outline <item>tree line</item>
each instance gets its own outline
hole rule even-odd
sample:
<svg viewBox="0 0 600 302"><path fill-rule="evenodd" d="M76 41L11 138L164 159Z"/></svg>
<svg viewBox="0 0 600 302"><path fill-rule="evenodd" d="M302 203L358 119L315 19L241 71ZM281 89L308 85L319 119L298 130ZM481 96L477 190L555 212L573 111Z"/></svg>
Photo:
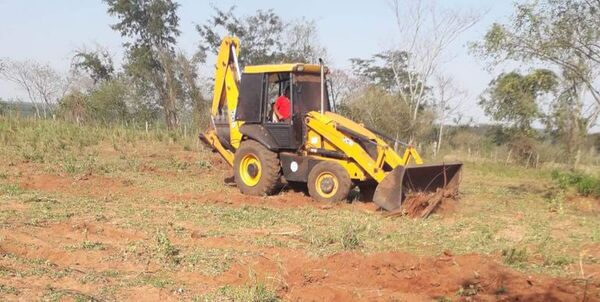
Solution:
<svg viewBox="0 0 600 302"><path fill-rule="evenodd" d="M471 148L473 134L481 148L503 147L516 161L529 165L538 162L541 156L550 161L554 152L557 160L577 165L583 153L598 152L600 146L588 132L597 124L600 113L600 93L598 89L598 65L600 61L600 2L581 0L550 0L516 3L509 22L492 24L481 39L470 42L470 52L488 66L490 72L496 75L479 97L479 104L489 118L497 123L484 131L466 131L474 126L460 111L468 96L464 88L447 73L445 67L453 58L452 47L462 34L478 23L485 13L442 7L432 0L390 0L390 8L395 20L394 45L367 58L351 58L349 70L332 68L330 76L330 96L338 112L389 135L395 140L419 145L434 156L446 149ZM235 35L243 41L240 56L241 65L292 62L316 62L318 58L328 58L327 50L320 40L316 21L304 18L287 20L272 10L260 10L248 15L239 14L235 7L224 9L213 7L212 16L197 25L198 49L191 54L180 50L177 43L180 33L178 12L179 4L171 0L104 0L108 13L117 21L110 27L123 37L124 61L117 65L108 51L99 46L93 49L78 49L72 59L72 69L66 74L61 74L47 64L30 61L0 60L0 76L21 88L34 107L36 117L47 118L49 114L79 123L162 122L168 129L177 129L183 122L199 129L206 125L212 81L198 74L199 66L211 64L208 59L215 53L224 34ZM512 70L499 70L498 66L520 66Z"/></svg>

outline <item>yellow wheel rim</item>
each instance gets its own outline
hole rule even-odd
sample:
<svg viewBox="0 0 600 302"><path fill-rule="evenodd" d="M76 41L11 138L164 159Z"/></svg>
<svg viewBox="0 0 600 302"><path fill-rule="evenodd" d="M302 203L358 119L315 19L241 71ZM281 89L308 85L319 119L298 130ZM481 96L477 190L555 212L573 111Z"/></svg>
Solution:
<svg viewBox="0 0 600 302"><path fill-rule="evenodd" d="M242 159L240 165L240 174L241 178L245 185L252 187L258 184L260 180L262 172L260 160L253 154L246 154Z"/></svg>
<svg viewBox="0 0 600 302"><path fill-rule="evenodd" d="M339 185L337 177L333 173L329 172L323 172L317 176L315 186L318 194L325 198L330 198L334 196L337 192ZM327 187L331 187L331 190L323 190L323 186Z"/></svg>

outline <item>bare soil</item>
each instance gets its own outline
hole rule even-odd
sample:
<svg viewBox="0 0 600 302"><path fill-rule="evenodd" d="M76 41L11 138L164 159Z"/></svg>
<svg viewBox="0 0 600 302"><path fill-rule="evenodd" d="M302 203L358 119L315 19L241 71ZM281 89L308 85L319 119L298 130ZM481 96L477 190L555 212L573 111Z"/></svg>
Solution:
<svg viewBox="0 0 600 302"><path fill-rule="evenodd" d="M161 270L161 265L149 260L149 251L132 249L132 243L153 240L145 233L120 227L109 221L88 217L68 218L64 222L38 225L20 223L4 225L0 230L0 283L6 288L15 288L17 292L0 292L1 300L36 300L45 298L49 291L69 296L99 297L98 284L114 286L116 300L145 301L171 301L192 299L193 294L210 292L224 285L245 285L259 280L272 285L283 300L292 301L427 301L449 299L455 301L600 301L600 281L596 278L570 279L524 274L501 263L500 255L454 255L449 251L435 257L425 257L413 254L396 252L377 253L343 252L321 257L315 256L302 249L270 247L245 243L226 236L206 236L202 230L194 230L194 224L188 222L189 237L173 239L175 245L188 247L226 248L241 251L229 268L215 277L181 268L167 270L165 278L181 283L181 290L145 284L137 285L137 281ZM126 179L97 175L70 176L40 172L34 166L24 164L13 168L22 170L21 176L13 180L21 189L45 192L57 192L73 196L104 197L111 194L125 194L131 198L154 197L163 199L167 202L186 202L192 207L197 203L213 203L225 206L308 207L330 211L341 208L372 213L378 210L373 203L333 204L320 204L301 193L287 191L275 196L265 197L244 196L234 190L191 193L180 193L163 189L144 191ZM163 173L147 166L144 173L156 173L173 180L180 176L176 173ZM27 210L27 204L7 203L3 207L17 212ZM453 203L443 202L439 206L440 213L451 213L455 209ZM600 271L600 264L582 266L589 276ZM263 235L260 230L241 230L247 236L258 239ZM590 255L600 258L598 245L587 246ZM81 242L102 243L99 247L80 248ZM423 210L423 205L413 205L415 213ZM131 281L130 286L122 286L123 279ZM505 235L511 238L518 235L510 234ZM111 272L119 275L118 280Z"/></svg>
<svg viewBox="0 0 600 302"><path fill-rule="evenodd" d="M247 246L238 241L222 238L195 236L193 232L185 244L207 247L229 248L255 251L236 260L229 270L215 277L211 277L183 270L173 271L170 277L184 285L187 291L207 291L226 284L241 285L250 282L252 277L277 284L277 291L285 301L427 301L444 297L461 300L490 301L598 301L599 281L571 280L535 275L526 275L505 267L495 257L474 254L455 256L448 252L436 257L425 257L404 253L382 253L364 254L352 252L337 253L326 257L308 256L304 251L284 248L262 248L255 246ZM72 291L92 297L97 293L94 285L81 283L79 278L90 272L117 271L132 278L160 269L157 265L138 261L140 256L122 256L121 250L128 242L144 239L144 235L120 229L106 223L70 222L39 227L21 227L1 230L0 254L5 255L0 261L0 267L8 273L0 278L2 284L18 288L21 292L18 297L39 298L51 287ZM175 300L186 297L185 293L171 292L147 286L124 289L116 294L120 300L144 300L148 301ZM76 272L66 277L18 277L24 267L14 263L7 255L15 255L24 259L40 259L54 271L70 270ZM100 250L82 250L68 251L63 247L83 241L102 242L105 247ZM115 282L109 277L103 277L97 282L108 283ZM272 276L280 276L281 280L268 280Z"/></svg>

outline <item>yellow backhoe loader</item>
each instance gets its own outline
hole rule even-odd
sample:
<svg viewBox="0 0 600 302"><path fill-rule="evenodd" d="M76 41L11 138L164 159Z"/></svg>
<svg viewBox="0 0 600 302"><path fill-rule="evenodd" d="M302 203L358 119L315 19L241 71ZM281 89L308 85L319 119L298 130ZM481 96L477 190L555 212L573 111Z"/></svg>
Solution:
<svg viewBox="0 0 600 302"><path fill-rule="evenodd" d="M362 196L370 196L377 205L386 210L393 211L400 208L404 199L414 192L453 194L457 192L462 163L424 164L418 153L412 146L406 145L402 157L376 132L333 112L330 107L326 77L328 72L322 61L318 64L305 64L301 63L253 66L246 66L242 72L238 63L240 40L235 37L225 37L222 42L217 57L214 92L211 110L211 126L200 138L223 157L233 167L236 186L245 194L258 195L272 194L282 179L289 183L306 183L310 196L319 201L330 202L344 200L354 186L358 186ZM290 118L279 122L273 112L273 101L285 91L289 91ZM415 163L409 165L411 158Z"/></svg>

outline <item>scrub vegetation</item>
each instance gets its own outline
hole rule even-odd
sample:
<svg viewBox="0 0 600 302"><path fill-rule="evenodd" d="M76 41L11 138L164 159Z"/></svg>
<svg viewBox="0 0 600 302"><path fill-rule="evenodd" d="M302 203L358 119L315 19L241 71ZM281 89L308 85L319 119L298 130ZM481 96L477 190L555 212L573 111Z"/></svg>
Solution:
<svg viewBox="0 0 600 302"><path fill-rule="evenodd" d="M28 99L0 99L0 300L87 301L160 300L229 301L329 300L334 301L406 301L423 300L446 301L600 301L600 135L592 133L600 115L597 71L600 30L597 2L568 0L518 1L513 15L506 23L494 23L479 40L470 42L470 52L486 64L495 76L476 101L494 125L475 124L461 113L468 95L444 70L458 37L478 23L483 15L455 10L431 1L389 1L398 28L388 30L414 43L401 43L365 58L352 58L348 70L330 67L329 99L337 112L398 140L413 144L427 162L461 160L464 164L459 200L445 205L426 220L382 213L375 205L355 198L336 204L319 203L283 184L273 196L247 196L224 181L232 176L230 167L197 140L208 123L212 80L198 72L200 66L211 66L223 35L236 35L242 40L240 61L243 65L300 61L312 63L330 55L319 37L317 21L304 18L286 19L269 8L244 15L234 8L213 7L213 16L197 23L198 50L188 54L179 48L179 4L170 0L135 1L105 0L106 13L113 17L112 29L122 35L123 60L117 63L105 48L74 50L72 69L63 74L44 62L0 58L0 80L14 84ZM509 65L520 69L500 71L494 68Z"/></svg>

